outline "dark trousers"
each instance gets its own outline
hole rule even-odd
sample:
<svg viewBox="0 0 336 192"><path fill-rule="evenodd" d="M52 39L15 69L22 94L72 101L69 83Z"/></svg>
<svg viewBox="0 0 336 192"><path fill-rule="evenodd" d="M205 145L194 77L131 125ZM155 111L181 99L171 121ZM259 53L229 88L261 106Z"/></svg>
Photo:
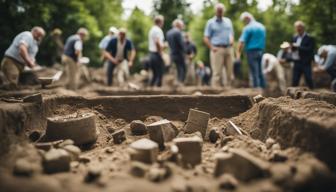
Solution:
<svg viewBox="0 0 336 192"><path fill-rule="evenodd" d="M262 59L263 51L259 50L251 50L246 52L247 56L247 59L249 64L250 74L252 78L253 83L253 87L257 87L264 88L266 87L266 82L264 76L262 72L262 65L261 63Z"/></svg>
<svg viewBox="0 0 336 192"><path fill-rule="evenodd" d="M161 56L158 52L151 52L150 55L150 66L153 72L153 76L151 81L150 82L150 86L158 86L158 87L162 86L162 81L164 70L164 62Z"/></svg>
<svg viewBox="0 0 336 192"><path fill-rule="evenodd" d="M113 83L113 73L116 66L116 65L110 62L108 62L107 71L107 82L108 86L111 86Z"/></svg>
<svg viewBox="0 0 336 192"><path fill-rule="evenodd" d="M173 54L172 56L171 54L172 63L173 61L176 65L177 73L177 78L180 83L183 83L185 79L186 75L186 68L185 59L183 54Z"/></svg>
<svg viewBox="0 0 336 192"><path fill-rule="evenodd" d="M330 67L326 70L331 77L332 81L336 79L336 65Z"/></svg>
<svg viewBox="0 0 336 192"><path fill-rule="evenodd" d="M311 89L313 89L314 88L312 74L312 68L310 62L309 63L305 63L300 61L296 61L294 64L293 70L293 74L292 85L294 87L299 86L300 79L303 73L305 79L306 85Z"/></svg>

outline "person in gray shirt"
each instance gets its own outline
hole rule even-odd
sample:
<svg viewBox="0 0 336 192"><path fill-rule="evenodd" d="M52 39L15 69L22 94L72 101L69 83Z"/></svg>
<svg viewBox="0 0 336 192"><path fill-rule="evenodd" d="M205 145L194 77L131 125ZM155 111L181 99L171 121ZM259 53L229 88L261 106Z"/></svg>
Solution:
<svg viewBox="0 0 336 192"><path fill-rule="evenodd" d="M173 26L167 33L167 39L170 49L170 54L172 62L176 64L177 72L177 76L178 82L179 84L183 84L186 76L186 68L184 50L184 42L182 32L184 25L183 21L179 19L177 19L173 21Z"/></svg>
<svg viewBox="0 0 336 192"><path fill-rule="evenodd" d="M30 68L35 68L36 64L35 58L38 51L38 47L45 35L45 32L43 28L37 26L33 27L31 31L26 31L21 33L16 36L11 44L5 53L1 63L1 70L9 83L16 86L18 85L19 76L23 71L25 66L28 66Z"/></svg>
<svg viewBox="0 0 336 192"><path fill-rule="evenodd" d="M325 71L330 75L333 82L332 85L336 86L336 46L334 45L322 45L318 50L318 52L316 58L316 63L319 64L319 67L314 70L316 71Z"/></svg>

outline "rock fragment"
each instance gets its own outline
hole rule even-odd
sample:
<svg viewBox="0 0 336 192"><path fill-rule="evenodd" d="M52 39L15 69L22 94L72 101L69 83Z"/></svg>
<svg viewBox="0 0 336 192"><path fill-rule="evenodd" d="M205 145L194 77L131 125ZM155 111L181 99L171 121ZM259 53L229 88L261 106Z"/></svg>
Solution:
<svg viewBox="0 0 336 192"><path fill-rule="evenodd" d="M115 132L112 134L113 140L114 143L117 144L121 144L124 140L125 142L126 138L125 132L122 128L121 130L119 130Z"/></svg>
<svg viewBox="0 0 336 192"><path fill-rule="evenodd" d="M158 144L148 139L144 138L139 140L138 140L130 144L130 148L129 153L130 151L130 156L131 160L135 161L139 161L143 163L150 164L151 164L157 161L158 151L159 151L158 146Z"/></svg>
<svg viewBox="0 0 336 192"><path fill-rule="evenodd" d="M193 167L196 165L200 164L202 160L202 155L201 157L203 141L198 137L194 136L196 137L186 138L177 138L173 140L178 149L178 152L181 156L181 162L184 167Z"/></svg>
<svg viewBox="0 0 336 192"><path fill-rule="evenodd" d="M225 173L231 174L236 178L242 181L248 181L266 176L268 173L269 164L253 156L247 152L243 150L239 149L230 149L228 153L220 153L215 155L216 163L214 175L217 177Z"/></svg>
<svg viewBox="0 0 336 192"><path fill-rule="evenodd" d="M212 128L209 132L209 141L212 143L216 143L219 138L220 138L219 129L217 128Z"/></svg>
<svg viewBox="0 0 336 192"><path fill-rule="evenodd" d="M30 95L23 98L23 102L36 103L41 104L43 102L42 95L41 93L35 93L37 94Z"/></svg>
<svg viewBox="0 0 336 192"><path fill-rule="evenodd" d="M257 103L258 103L264 100L266 98L264 97L263 96L259 94L260 95L258 95L254 97L253 98L254 102Z"/></svg>
<svg viewBox="0 0 336 192"><path fill-rule="evenodd" d="M185 131L185 133L193 133L198 131L201 132L203 138L205 137L208 125L208 122L210 118L210 114L209 113L193 109L190 109L189 111L188 118L186 122Z"/></svg>
<svg viewBox="0 0 336 192"><path fill-rule="evenodd" d="M90 183L96 181L100 178L102 171L101 167L97 166L93 166L89 167L89 168L84 180L85 182Z"/></svg>
<svg viewBox="0 0 336 192"><path fill-rule="evenodd" d="M242 135L242 133L239 127L235 125L232 121L231 122L229 119L228 124L225 128L224 133L226 135L231 135L233 136L238 135Z"/></svg>
<svg viewBox="0 0 336 192"><path fill-rule="evenodd" d="M133 135L143 135L147 134L147 128L145 124L143 122L139 120L135 120L130 123L130 128Z"/></svg>
<svg viewBox="0 0 336 192"><path fill-rule="evenodd" d="M45 153L43 160L43 167L45 172L48 173L66 172L70 170L70 166L71 158L68 152L63 149L52 149Z"/></svg>
<svg viewBox="0 0 336 192"><path fill-rule="evenodd" d="M151 124L147 126L147 129L149 134L149 138L157 143L158 143L160 149L164 149L164 143L173 140L176 136L178 132L177 128L169 121L165 119L164 119Z"/></svg>
<svg viewBox="0 0 336 192"><path fill-rule="evenodd" d="M131 162L131 164L130 172L133 176L138 177L144 177L146 174L149 168L150 167L146 164L142 163L138 161L135 161Z"/></svg>
<svg viewBox="0 0 336 192"><path fill-rule="evenodd" d="M70 154L71 158L72 161L77 160L78 160L79 156L81 153L81 149L78 147L74 145L67 145L61 148L65 150Z"/></svg>
<svg viewBox="0 0 336 192"><path fill-rule="evenodd" d="M28 161L26 159L22 158L23 159L18 159L15 163L14 169L13 171L14 175L21 176L26 176L28 177L32 175L34 171L32 164Z"/></svg>

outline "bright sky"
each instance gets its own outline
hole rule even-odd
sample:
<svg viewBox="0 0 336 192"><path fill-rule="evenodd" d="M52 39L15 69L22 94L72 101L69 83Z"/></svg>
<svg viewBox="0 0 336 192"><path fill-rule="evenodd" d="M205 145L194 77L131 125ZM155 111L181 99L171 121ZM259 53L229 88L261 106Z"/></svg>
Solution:
<svg viewBox="0 0 336 192"><path fill-rule="evenodd" d="M151 13L153 5L153 0L123 0L123 1L122 5L125 11L124 13L124 17L127 18L131 13L131 12L135 7L136 6L142 10L148 15ZM202 9L203 5L203 0L187 0L187 2L191 4L190 6L192 11L195 13L196 13ZM268 6L272 5L272 0L259 0L259 7L261 10L265 10Z"/></svg>

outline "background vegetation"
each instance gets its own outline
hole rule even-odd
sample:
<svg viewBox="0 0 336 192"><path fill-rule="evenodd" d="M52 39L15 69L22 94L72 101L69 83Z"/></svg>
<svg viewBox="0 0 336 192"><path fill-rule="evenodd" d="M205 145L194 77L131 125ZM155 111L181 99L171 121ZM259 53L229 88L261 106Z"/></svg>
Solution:
<svg viewBox="0 0 336 192"><path fill-rule="evenodd" d="M49 0L0 0L0 53L3 54L10 44L12 40L18 33L26 30L30 30L32 26L39 25L45 28L48 35L42 44L38 57L39 64L50 65L53 52L53 43L49 35L54 28L60 28L63 32L63 39L76 32L78 28L83 26L88 28L90 32L90 38L85 44L85 50L84 55L91 57L91 66L101 66L99 50L97 46L101 38L107 33L108 29L111 25L119 27L127 27L130 37L133 41L138 52L136 66L136 70L140 69L140 59L146 56L148 43L147 40L148 32L152 24L152 17L156 14L161 14L165 16L166 20L164 31L165 32L169 29L173 20L178 17L184 20L186 24L186 31L189 31L199 50L198 59L208 63L209 59L207 50L202 42L204 27L207 20L214 16L213 0L204 0L204 9L193 15L186 0L154 0L154 8L151 15L145 15L142 10L135 8L130 16L126 20L122 18L123 10L121 0L57 0L53 1ZM267 47L266 51L275 54L278 50L280 44L284 41L289 41L294 32L293 25L294 21L300 19L307 23L307 31L315 37L318 45L323 44L336 44L335 32L336 30L336 0L301 0L299 4L295 4L290 0L273 0L273 5L266 10L261 11L257 7L257 0L219 0L225 4L227 9L226 16L232 19L235 30L235 40L239 38L243 25L239 18L240 14L244 11L250 11L261 22L267 27Z"/></svg>

